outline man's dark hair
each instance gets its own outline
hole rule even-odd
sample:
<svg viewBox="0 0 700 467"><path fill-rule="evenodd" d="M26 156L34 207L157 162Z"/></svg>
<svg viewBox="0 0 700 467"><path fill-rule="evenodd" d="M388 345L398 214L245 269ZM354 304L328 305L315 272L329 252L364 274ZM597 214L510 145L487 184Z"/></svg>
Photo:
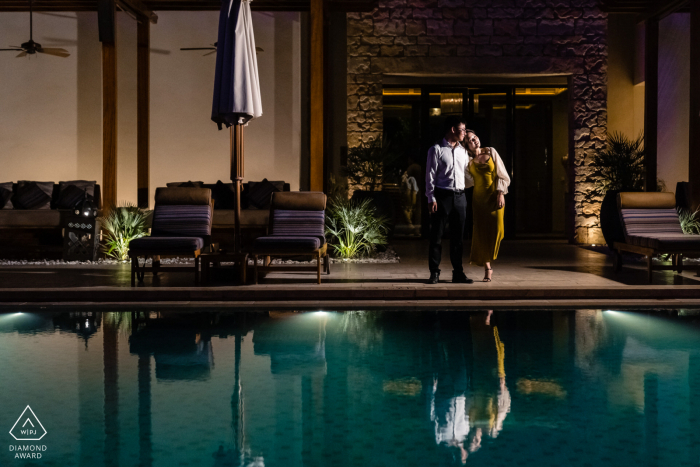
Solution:
<svg viewBox="0 0 700 467"><path fill-rule="evenodd" d="M460 124L464 124L466 127L466 120L459 116L451 115L446 118L444 124L444 133L446 134L451 131L452 128L458 128Z"/></svg>

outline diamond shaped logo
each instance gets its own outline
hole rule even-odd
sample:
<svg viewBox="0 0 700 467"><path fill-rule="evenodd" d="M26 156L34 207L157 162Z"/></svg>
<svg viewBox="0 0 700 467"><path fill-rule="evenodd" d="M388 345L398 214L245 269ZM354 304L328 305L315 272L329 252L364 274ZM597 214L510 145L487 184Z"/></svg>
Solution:
<svg viewBox="0 0 700 467"><path fill-rule="evenodd" d="M41 440L47 433L45 429L30 407L29 405L28 405L13 426L9 433L18 441L34 441Z"/></svg>

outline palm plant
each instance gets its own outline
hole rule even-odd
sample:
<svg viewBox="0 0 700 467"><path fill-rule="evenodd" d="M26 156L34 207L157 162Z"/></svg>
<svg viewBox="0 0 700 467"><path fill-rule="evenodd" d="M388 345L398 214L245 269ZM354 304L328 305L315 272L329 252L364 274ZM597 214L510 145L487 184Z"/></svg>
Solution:
<svg viewBox="0 0 700 467"><path fill-rule="evenodd" d="M121 261L128 261L128 247L130 241L148 235L148 220L152 211L143 210L136 206L130 203L123 203L123 205L115 208L110 211L108 215L99 219L103 228L107 231L105 243L103 247L107 256L113 257Z"/></svg>
<svg viewBox="0 0 700 467"><path fill-rule="evenodd" d="M643 191L645 180L645 169L644 164L645 154L643 133L639 135L635 140L631 140L621 132L614 132L608 135L605 148L593 157L592 165L598 168L601 176L598 180L597 190L601 193L613 190L624 191Z"/></svg>
<svg viewBox="0 0 700 467"><path fill-rule="evenodd" d="M689 234L700 235L700 215L698 215L700 212L700 208L692 212L690 210L679 208L678 209L679 218L682 230L685 234Z"/></svg>
<svg viewBox="0 0 700 467"><path fill-rule="evenodd" d="M359 202L336 197L332 199L329 205L326 218L326 235L331 238L329 242L339 258L348 259L368 255L374 251L378 245L386 245L387 221L384 217L377 216L376 211L370 199L366 199Z"/></svg>

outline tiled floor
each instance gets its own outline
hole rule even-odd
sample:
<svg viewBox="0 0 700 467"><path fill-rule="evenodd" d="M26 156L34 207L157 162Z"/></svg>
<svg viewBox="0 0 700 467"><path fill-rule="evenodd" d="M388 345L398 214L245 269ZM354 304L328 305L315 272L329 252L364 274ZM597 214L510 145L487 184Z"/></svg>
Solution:
<svg viewBox="0 0 700 467"><path fill-rule="evenodd" d="M482 268L465 264L465 273L476 281L472 285L452 284L447 244L444 248L442 280L438 285L427 285L427 242L419 240L397 240L392 243L402 261L395 264L381 264L333 263L330 275L322 275L322 285L315 284L315 273L272 273L261 280L259 285L239 285L231 269L214 270L210 284L195 288L192 273L164 273L154 280L148 273L142 287L130 288L129 265L52 266L0 266L0 303L44 302L49 303L97 303L150 302L189 303L195 301L237 303L242 306L271 302L283 304L287 301L297 304L337 301L347 304L382 301L408 306L415 300L418 304L485 301L515 301L523 304L554 300L558 303L583 300L682 300L689 301L700 300L700 280L695 271L686 270L680 275L671 271L654 272L653 286L647 285L645 263L640 261L628 261L620 274L613 271L610 259L604 253L571 245L561 241L503 241L498 261L494 262L493 283L480 282L484 272Z"/></svg>

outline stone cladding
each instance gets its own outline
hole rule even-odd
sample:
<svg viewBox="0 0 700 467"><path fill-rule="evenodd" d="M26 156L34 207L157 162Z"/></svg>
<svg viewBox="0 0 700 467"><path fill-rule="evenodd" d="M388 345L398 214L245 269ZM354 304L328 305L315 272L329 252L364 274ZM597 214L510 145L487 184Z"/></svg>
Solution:
<svg viewBox="0 0 700 467"><path fill-rule="evenodd" d="M347 18L348 76L347 128L349 146L354 147L382 135L382 82L384 73L540 73L544 74L563 73L570 75L570 153L574 156L568 173L573 181L573 200L575 241L582 243L602 243L598 216L601 198L593 193L597 173L590 165L594 152L603 146L607 123L607 14L601 11L597 0L380 0L375 11L364 13L349 13Z"/></svg>

